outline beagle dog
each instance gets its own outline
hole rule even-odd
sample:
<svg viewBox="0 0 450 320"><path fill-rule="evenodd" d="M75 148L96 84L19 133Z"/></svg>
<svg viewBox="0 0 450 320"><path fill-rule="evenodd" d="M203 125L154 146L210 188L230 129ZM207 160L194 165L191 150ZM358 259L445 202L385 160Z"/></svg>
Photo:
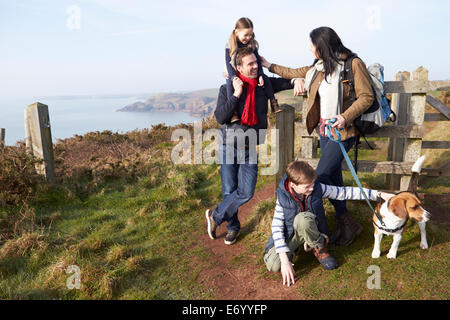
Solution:
<svg viewBox="0 0 450 320"><path fill-rule="evenodd" d="M417 222L420 230L421 236L420 249L428 249L428 245L426 237L426 222L431 218L431 214L422 207L421 202L415 194L417 187L418 176L426 156L422 156L417 160L412 169L412 174L409 186L408 191L400 192L388 200L383 203L379 203L375 210L373 217L374 231L374 236L375 240L371 258L379 258L381 253L380 249L380 245L383 235L393 235L393 242L387 256L390 259L395 259L397 254L398 247L402 237L402 233L406 226L408 219L411 218ZM377 213L382 218L382 222L377 216Z"/></svg>

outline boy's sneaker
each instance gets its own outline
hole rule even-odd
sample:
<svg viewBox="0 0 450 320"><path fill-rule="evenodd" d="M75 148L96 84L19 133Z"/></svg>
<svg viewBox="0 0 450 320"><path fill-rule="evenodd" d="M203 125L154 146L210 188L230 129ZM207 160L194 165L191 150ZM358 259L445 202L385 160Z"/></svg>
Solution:
<svg viewBox="0 0 450 320"><path fill-rule="evenodd" d="M240 231L228 231L228 232L224 241L225 244L230 245L234 244L236 242L238 235L239 237Z"/></svg>
<svg viewBox="0 0 450 320"><path fill-rule="evenodd" d="M216 233L217 225L213 219L209 209L207 209L205 213L206 218L207 222L207 231L210 238L214 240L215 238L216 240Z"/></svg>

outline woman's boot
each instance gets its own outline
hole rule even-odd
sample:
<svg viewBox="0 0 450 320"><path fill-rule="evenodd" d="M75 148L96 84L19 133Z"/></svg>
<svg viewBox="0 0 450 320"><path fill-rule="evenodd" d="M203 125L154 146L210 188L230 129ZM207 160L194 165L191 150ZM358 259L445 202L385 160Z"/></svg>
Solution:
<svg viewBox="0 0 450 320"><path fill-rule="evenodd" d="M361 233L363 229L361 225L347 212L343 215L336 218L336 229L330 238L330 244L334 244L340 246L347 246L351 244L357 235Z"/></svg>

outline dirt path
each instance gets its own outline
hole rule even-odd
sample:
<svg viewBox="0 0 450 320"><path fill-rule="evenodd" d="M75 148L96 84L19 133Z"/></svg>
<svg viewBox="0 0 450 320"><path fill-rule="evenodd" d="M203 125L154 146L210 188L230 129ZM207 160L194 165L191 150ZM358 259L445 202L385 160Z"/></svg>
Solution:
<svg viewBox="0 0 450 320"><path fill-rule="evenodd" d="M211 240L206 232L206 221L204 221L204 232L198 237L198 243L212 254L209 259L215 259L202 271L196 281L205 288L214 290L213 298L221 300L289 300L308 299L297 290L298 284L290 287L283 286L281 282L281 275L272 273L270 277L261 276L260 271L263 263L261 258L262 252L250 253L251 257L239 265L233 258L238 259L249 252L245 237L240 236L234 245L225 245L223 241L226 233L226 223L219 227L217 234L219 239ZM270 184L255 193L253 198L239 209L239 219L241 223L241 229L245 229L249 222L251 213L257 204L265 200L271 199L275 194L275 184ZM438 206L439 202L449 203L448 196L439 195L433 196L429 195L425 197L425 203L432 214L434 222L449 229L450 224L446 208Z"/></svg>
<svg viewBox="0 0 450 320"><path fill-rule="evenodd" d="M226 232L226 224L221 225L217 233L219 239L211 240L206 233L206 220L205 223L205 233L201 235L199 240L202 245L210 251L216 260L213 267L208 269L201 273L197 281L206 288L212 288L215 292L214 299L227 300L245 299L259 300L278 299L289 300L302 298L295 291L295 285L288 288L281 285L281 277L275 277L277 280L258 278L256 272L261 266L254 263L245 263L241 266L237 267L232 265L232 259L247 251L245 244L245 240L239 239L234 245L224 245L224 239ZM260 202L272 198L275 193L275 184L270 184L255 193L253 198L239 209L239 219L241 223L241 229L245 227L251 212L256 205ZM263 253L257 252L254 257Z"/></svg>

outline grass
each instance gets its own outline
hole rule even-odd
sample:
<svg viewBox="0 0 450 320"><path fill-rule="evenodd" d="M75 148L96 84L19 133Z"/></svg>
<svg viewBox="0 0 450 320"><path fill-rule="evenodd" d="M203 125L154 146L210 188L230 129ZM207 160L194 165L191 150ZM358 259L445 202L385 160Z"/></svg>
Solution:
<svg viewBox="0 0 450 320"><path fill-rule="evenodd" d="M0 184L0 299L209 299L214 297L214 288L205 288L197 282L201 269L216 266L210 252L200 244L199 235L204 233L204 210L215 206L221 199L220 171L217 165L175 165L170 161L171 150L175 143L170 141L172 129L159 124L151 129L120 134L106 131L86 134L59 142L55 147L58 182L54 185L46 185L39 176L33 175L34 161L23 155L24 146L9 147L0 153L2 163L9 164L0 167L0 181L8 180L9 184ZM349 248L336 248L331 251L341 266L337 269L328 273L321 268L311 253L300 253L295 265L298 296L310 299L448 299L448 233L441 226L429 223L427 228L430 250L419 250L419 229L410 222L402 240L397 260L388 260L385 256L392 240L385 237L382 243L382 256L375 261L370 255L373 244L372 228L367 208L363 202L348 202L349 209L365 230ZM240 239L246 243L245 251L235 256L230 267L238 268L244 264L257 265L256 277L280 280L280 275L266 272L261 255L271 232L270 228L275 202L275 197L260 203L255 207L243 229ZM449 193L450 187L447 177L425 181L420 187L423 192ZM367 267L377 264L381 270L381 290L367 290ZM79 266L81 273L81 289L69 290L65 283L71 275L66 272L71 265ZM364 187L383 188L384 174L361 173L360 177ZM383 160L383 151L361 150L360 159ZM428 165L434 166L450 158L448 152L430 155ZM427 128L427 134L438 140L449 140L440 127ZM257 191L273 181L274 177L258 175ZM325 201L330 230L334 228L331 204ZM347 171L344 175L345 184L353 185L352 177ZM215 125L210 120L204 129ZM192 126L180 126L193 132Z"/></svg>
<svg viewBox="0 0 450 320"><path fill-rule="evenodd" d="M92 162L95 157L91 155L73 160L69 167L68 159L60 165L67 170L62 175L60 171L58 184L51 186L43 184L33 194L32 200L3 205L0 211L0 226L4 225L3 240L0 244L0 298L5 299L197 299L210 297L209 289L202 288L195 282L202 266L189 262L201 257L207 257L209 253L196 245L195 240L203 226L202 215L206 207L218 202L217 185L221 184L214 165L189 166L172 164L169 157L172 144L156 141L153 148L161 151L142 167L125 169L115 163L114 157L106 160L112 165L107 170ZM67 140L56 147L57 159L67 148L83 149L97 142L102 152L109 146L111 133L97 134ZM69 290L65 284L69 276L66 271L70 265L79 266L81 273L81 289ZM24 218L20 221L30 221L31 228L15 229L11 222L19 212ZM113 147L121 149L117 156L124 156L130 135L120 136L122 142ZM134 138L133 149L139 146ZM87 145L82 142L88 139ZM79 169L70 171L74 167Z"/></svg>
<svg viewBox="0 0 450 320"><path fill-rule="evenodd" d="M169 299L192 298L191 292L200 292L195 283L195 275L199 271L180 261L189 261L192 253L186 249L192 244L189 233L200 227L199 222L192 213L199 206L195 200L184 201L178 197L174 198L172 192L157 188L150 192L137 185L120 192L94 195L81 205L69 206L59 211L65 217L64 221L54 224L49 239L50 244L55 244L47 253L37 257L40 261L40 271L36 276L55 278L48 285L56 290L59 298L80 298ZM54 273L55 260L57 265L67 266L72 263L78 265L82 272L82 290L69 292L64 286L66 275L62 272L65 268L58 269L59 273ZM19 269L2 272L5 287L10 287L22 276ZM28 273L32 260L21 258L25 260L22 269ZM16 292L14 296L7 298L21 298L24 292ZM181 292L177 284L182 280L185 287ZM169 203L166 208L160 203ZM72 257L72 261L66 261L67 257ZM141 289L136 291L135 284Z"/></svg>
<svg viewBox="0 0 450 320"><path fill-rule="evenodd" d="M29 244L23 239L9 240L2 249L4 253L9 246L21 248L15 255L5 254L8 258L0 260L0 272L1 276L0 297L18 299L37 298L50 299L54 298L71 299L174 299L203 297L201 291L194 281L199 268L185 264L191 259L192 252L186 249L193 244L189 235L199 228L201 224L192 213L198 209L200 201L195 199L195 194L188 191L186 195L182 192L177 194L163 185L148 190L142 181L121 190L122 180L108 185L113 191L106 193L100 192L92 195L82 202L75 201L56 208L49 207L37 209L36 215L42 217L57 214L60 218L52 224L50 233L40 236L45 240L39 241L39 235L33 234L26 238ZM66 268L74 263L80 267L82 276L82 290L69 291L65 286ZM182 180L186 176L181 174L173 178ZM183 282L183 288L179 287L179 282Z"/></svg>
<svg viewBox="0 0 450 320"><path fill-rule="evenodd" d="M369 207L362 201L348 201L347 205L348 209L364 228L363 232L350 247L331 247L330 252L337 260L340 266L336 270L326 271L322 268L311 253L300 251L295 262L297 285L296 289L300 297L309 299L448 299L449 245L449 237L446 228L431 221L427 225L427 237L430 249L426 250L419 249L420 233L415 222L409 221L399 248L397 259L393 260L385 258L392 242L392 237L384 237L381 246L382 253L380 259L371 259L371 253L373 246L373 227ZM247 255L264 250L270 230L275 202L275 197L257 206L249 218L251 225L257 221L255 230L245 235L247 244ZM421 179L419 192L445 194L450 192L450 180L447 176L430 179ZM425 126L425 140L450 140L450 133L445 129L447 122L427 122ZM423 150L427 157L425 167L435 168L450 161L450 152L443 150ZM378 189L384 189L385 174L358 173L363 186ZM386 149L370 150L359 149L359 159L382 161L386 161ZM381 289L368 289L367 282L371 274L367 269L374 265L379 267L381 272ZM258 277L277 280L281 283L280 274L267 272L262 257L256 257L253 262L259 265ZM333 207L327 199L324 203L330 230L334 229ZM355 185L350 172L343 172L344 185ZM301 146L300 138L295 141L296 151ZM443 210L450 208L448 203L439 204ZM385 138L370 138L379 141L388 140ZM349 154L353 160L353 150ZM317 155L320 157L320 148ZM429 106L427 112L431 111Z"/></svg>
<svg viewBox="0 0 450 320"><path fill-rule="evenodd" d="M427 224L427 238L430 246L430 250L423 250L419 248L420 238L420 232L415 222L409 221L395 260L387 259L386 255L392 242L392 237L384 237L381 246L382 253L380 259L371 259L371 253L373 246L373 229L370 211L365 203L361 201L347 201L348 209L364 228L363 232L350 247L330 247L330 252L337 260L340 267L332 271L325 271L320 265L312 253L300 250L295 263L297 290L300 297L307 299L448 299L448 273L450 266L448 261L449 247L448 243L449 239L447 231L432 222ZM241 255L246 256L256 252L263 252L269 236L275 202L275 198L262 203L254 209L249 218L250 222L259 221L253 231L245 235L246 247L246 252ZM367 282L372 273L367 271L369 267L374 265L379 266L381 273L381 289L368 289ZM277 273L268 273L264 265L262 256L258 256L253 262L259 265L258 276L262 278L273 279L279 281L281 287L281 276ZM325 208L330 229L334 230L333 208L329 202L325 200ZM361 177L362 183L368 183L368 179Z"/></svg>

